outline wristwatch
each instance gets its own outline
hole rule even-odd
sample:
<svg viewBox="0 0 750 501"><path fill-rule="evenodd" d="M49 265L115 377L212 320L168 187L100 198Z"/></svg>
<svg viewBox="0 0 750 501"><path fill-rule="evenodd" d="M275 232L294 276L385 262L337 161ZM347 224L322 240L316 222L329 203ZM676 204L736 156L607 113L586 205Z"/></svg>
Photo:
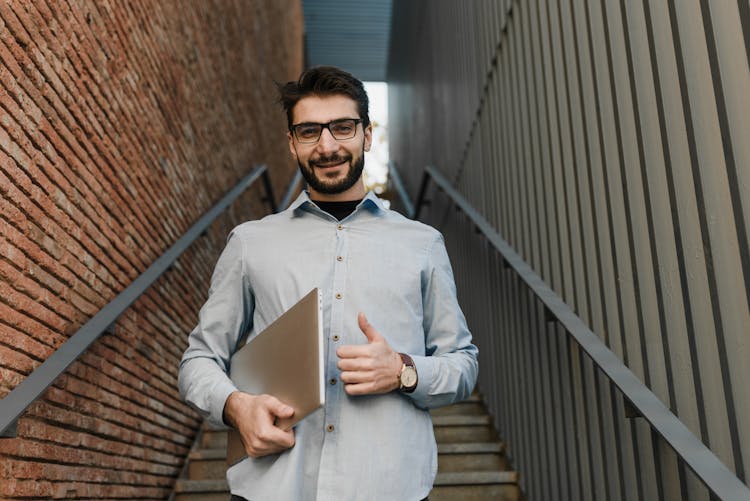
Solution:
<svg viewBox="0 0 750 501"><path fill-rule="evenodd" d="M418 377L415 365L412 359L409 355L403 353L399 353L403 363L401 370L398 376L400 386L399 387L400 391L407 393L411 393L416 389L418 381Z"/></svg>

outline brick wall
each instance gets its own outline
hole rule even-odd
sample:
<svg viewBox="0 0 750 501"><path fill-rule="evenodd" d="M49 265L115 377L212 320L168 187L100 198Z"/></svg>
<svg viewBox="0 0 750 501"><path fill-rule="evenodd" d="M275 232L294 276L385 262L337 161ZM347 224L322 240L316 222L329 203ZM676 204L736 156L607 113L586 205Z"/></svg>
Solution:
<svg viewBox="0 0 750 501"><path fill-rule="evenodd" d="M283 136L285 124L280 108L274 104L273 80L286 81L297 75L302 67L302 18L299 0L117 2L113 1L1 1L0 12L0 397L4 396L172 244L199 217L257 163L268 164L278 201L294 171ZM176 388L177 365L205 296L212 267L232 226L265 213L260 186L249 189L180 259L178 263L120 318L113 330L94 343L19 420L17 438L0 438L0 499L95 498L166 499L199 425L199 417L180 401Z"/></svg>

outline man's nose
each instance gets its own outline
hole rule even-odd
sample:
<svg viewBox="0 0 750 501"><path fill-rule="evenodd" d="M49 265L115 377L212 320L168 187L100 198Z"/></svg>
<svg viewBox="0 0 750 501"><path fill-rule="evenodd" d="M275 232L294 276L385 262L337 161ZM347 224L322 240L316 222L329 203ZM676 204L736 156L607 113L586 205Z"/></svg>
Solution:
<svg viewBox="0 0 750 501"><path fill-rule="evenodd" d="M317 147L320 153L331 153L339 149L339 144L333 136L328 128L322 128L321 135L318 142Z"/></svg>

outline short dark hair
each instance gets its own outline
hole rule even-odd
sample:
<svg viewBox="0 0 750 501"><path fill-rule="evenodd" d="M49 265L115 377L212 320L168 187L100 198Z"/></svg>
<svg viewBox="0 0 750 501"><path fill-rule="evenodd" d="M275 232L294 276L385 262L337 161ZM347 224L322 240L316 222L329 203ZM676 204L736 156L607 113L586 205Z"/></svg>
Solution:
<svg viewBox="0 0 750 501"><path fill-rule="evenodd" d="M370 123L369 116L369 100L362 82L349 73L339 68L331 66L317 66L306 70L302 73L297 81L291 81L284 84L277 83L279 94L279 101L287 115L288 126L291 132L293 121L293 108L301 98L312 96L328 96L340 94L345 95L357 102L359 116L363 121L363 127L367 127Z"/></svg>

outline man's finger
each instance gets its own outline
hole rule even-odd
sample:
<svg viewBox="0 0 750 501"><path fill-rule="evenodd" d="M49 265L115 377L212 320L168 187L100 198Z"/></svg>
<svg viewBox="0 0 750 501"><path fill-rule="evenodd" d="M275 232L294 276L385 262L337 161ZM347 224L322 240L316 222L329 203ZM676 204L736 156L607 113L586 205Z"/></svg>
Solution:
<svg viewBox="0 0 750 501"><path fill-rule="evenodd" d="M368 371L373 369L373 364L369 359L361 358L342 358L337 362L337 366L339 370L344 371Z"/></svg>
<svg viewBox="0 0 750 501"><path fill-rule="evenodd" d="M272 429L268 430L266 438L267 442L274 444L278 446L282 449L285 449L293 446L295 442L294 433L292 430L285 431L277 427L273 427Z"/></svg>
<svg viewBox="0 0 750 501"><path fill-rule="evenodd" d="M371 372L361 371L344 371L340 373L340 380L346 384L354 384L368 382L373 379L373 375Z"/></svg>
<svg viewBox="0 0 750 501"><path fill-rule="evenodd" d="M366 395L372 393L374 388L372 382L368 382L364 383L352 384L347 384L344 386L345 392L349 395Z"/></svg>
<svg viewBox="0 0 750 501"><path fill-rule="evenodd" d="M294 413L294 409L290 406L285 404L273 396L269 396L267 402L267 407L270 413L277 417L286 418L291 417Z"/></svg>
<svg viewBox="0 0 750 501"><path fill-rule="evenodd" d="M373 356L370 349L368 345L345 345L338 348L336 352L339 358L361 358Z"/></svg>
<svg viewBox="0 0 750 501"><path fill-rule="evenodd" d="M364 313L359 311L358 316L358 321L359 327L364 334L367 338L369 343L381 340L382 337L374 328L368 321Z"/></svg>

